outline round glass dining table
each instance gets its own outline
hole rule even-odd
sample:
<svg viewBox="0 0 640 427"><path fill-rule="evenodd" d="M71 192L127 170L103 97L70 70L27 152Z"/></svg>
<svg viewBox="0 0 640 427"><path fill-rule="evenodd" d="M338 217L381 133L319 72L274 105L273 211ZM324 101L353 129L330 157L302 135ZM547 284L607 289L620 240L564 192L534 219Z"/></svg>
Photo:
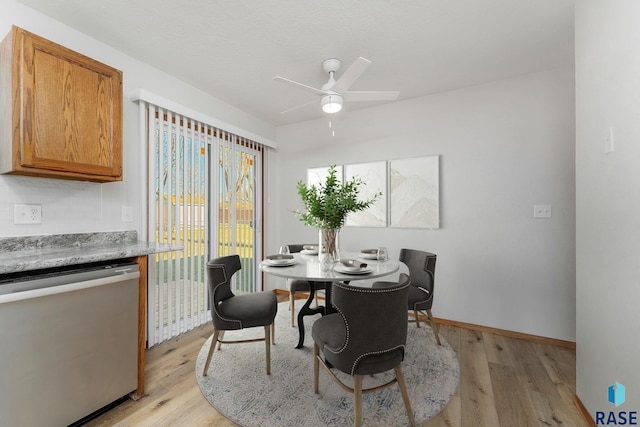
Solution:
<svg viewBox="0 0 640 427"><path fill-rule="evenodd" d="M304 344L304 316L320 313L324 315L333 311L331 304L331 282L337 282L349 283L355 280L368 280L391 275L400 269L400 262L395 260L380 261L360 258L360 253L341 253L341 259L351 259L366 263L368 267L353 271L342 270L339 262L335 264L333 269L325 271L321 268L317 255L309 255L294 253L293 260L290 264L273 265L264 259L260 264L260 269L265 273L284 278L305 280L309 281L310 289L309 296L298 314L299 341L296 348L302 348ZM325 305L314 308L310 307L317 289L325 288Z"/></svg>

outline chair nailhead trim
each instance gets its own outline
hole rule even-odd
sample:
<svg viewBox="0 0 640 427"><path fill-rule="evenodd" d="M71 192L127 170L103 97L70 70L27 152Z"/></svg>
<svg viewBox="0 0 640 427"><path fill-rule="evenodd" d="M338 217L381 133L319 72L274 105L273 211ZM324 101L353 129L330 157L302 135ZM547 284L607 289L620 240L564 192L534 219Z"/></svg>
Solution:
<svg viewBox="0 0 640 427"><path fill-rule="evenodd" d="M349 325L346 319L346 318L340 309L336 307L336 308L338 312L341 316L346 327L346 339L344 345L336 351L329 347L324 346L327 350L334 354L339 354L344 351L348 344L349 343L350 335Z"/></svg>
<svg viewBox="0 0 640 427"><path fill-rule="evenodd" d="M405 346L404 345L400 345L393 348L378 351L374 352L369 352L362 355L358 357L352 366L351 373L352 377L353 376L358 363L363 358L370 355L382 354L385 353L390 352L397 349L402 348L404 353Z"/></svg>
<svg viewBox="0 0 640 427"><path fill-rule="evenodd" d="M333 285L348 291L358 293L384 293L393 292L407 287L411 284L407 283L403 286L395 287L390 289L388 288L356 288L346 285L341 282L334 282ZM339 307L335 307L340 314L346 326L346 339L344 345L336 351L325 345L325 349L334 354L339 354L344 351L348 344L349 343L350 335L349 325L344 314ZM358 362L365 356L389 352L399 348L406 348L402 345L389 349L366 353L358 357L354 363L351 370L351 375L353 375Z"/></svg>
<svg viewBox="0 0 640 427"><path fill-rule="evenodd" d="M360 293L384 293L396 291L410 285L408 283L403 286L399 287L395 287L390 289L388 288L357 288L347 285L346 285L341 282L333 282L333 285L341 288L351 292Z"/></svg>
<svg viewBox="0 0 640 427"><path fill-rule="evenodd" d="M234 323L234 322L239 324L241 329L243 328L242 323L240 320L234 319L230 319L223 317L217 308L218 308L217 304L216 303L212 301L213 308L216 314L222 319L228 322ZM228 282L228 279L226 270L222 264L217 264L215 265L220 265L223 271L224 277L224 281L215 286L214 290L214 294L215 294L215 290L219 287Z"/></svg>

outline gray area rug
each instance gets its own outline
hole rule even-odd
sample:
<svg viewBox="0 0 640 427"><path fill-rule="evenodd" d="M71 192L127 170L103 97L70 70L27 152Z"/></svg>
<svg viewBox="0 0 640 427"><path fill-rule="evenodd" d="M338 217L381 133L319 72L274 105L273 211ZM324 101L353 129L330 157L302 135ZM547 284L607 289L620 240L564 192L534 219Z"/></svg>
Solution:
<svg viewBox="0 0 640 427"><path fill-rule="evenodd" d="M353 426L353 395L340 388L321 366L320 371L320 394L313 394L313 363L311 325L319 315L305 317L305 348L295 349L298 339L298 329L290 326L288 307L287 303L279 303L276 321L276 344L271 351L271 376L266 376L264 342L224 345L221 350L215 350L207 377L201 375L211 341L210 337L199 352L196 364L196 378L203 395L217 411L242 426L270 427L299 426ZM416 421L418 425L430 419L443 409L455 393L459 382L459 364L455 352L441 335L442 347L436 344L432 330L422 324L420 328L409 323L406 355L402 367ZM408 417L397 385L380 391L363 395L363 426L395 426L408 425ZM264 336L262 327L225 333L226 340ZM364 388L386 382L393 376L393 371L364 379ZM339 377L351 386L350 376L340 373Z"/></svg>

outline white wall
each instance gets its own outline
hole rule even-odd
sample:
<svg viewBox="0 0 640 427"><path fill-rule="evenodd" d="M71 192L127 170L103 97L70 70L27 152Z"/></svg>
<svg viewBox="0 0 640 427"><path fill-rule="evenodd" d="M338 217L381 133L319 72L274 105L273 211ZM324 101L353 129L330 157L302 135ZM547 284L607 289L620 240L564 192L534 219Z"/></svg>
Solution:
<svg viewBox="0 0 640 427"><path fill-rule="evenodd" d="M123 182L100 184L96 183L0 175L0 236L10 236L103 231L136 230L141 234L145 228L143 216L144 163L141 155L137 104L131 100L134 93L142 88L204 114L271 140L275 140L275 128L160 71L142 63L12 0L1 0L0 27L0 38L8 33L12 25L16 25L123 71L123 85L124 97L123 114L124 178ZM18 203L42 204L42 225L13 225L13 206ZM133 206L133 222L121 222L121 206Z"/></svg>
<svg viewBox="0 0 640 427"><path fill-rule="evenodd" d="M640 322L638 303L640 299L640 264L638 257L640 245L640 53L639 2L628 0L605 1L585 0L576 3L576 150L577 316L577 394L593 417L596 411L640 411L640 344L637 327ZM607 402L607 388L616 381L626 386L626 403L616 408ZM604 155L604 142L611 126L614 131L614 152Z"/></svg>
<svg viewBox="0 0 640 427"><path fill-rule="evenodd" d="M283 148L267 160L274 169L267 177L265 251L273 250L282 242L315 241L317 233L301 224L289 210L300 207L294 182L304 178L306 168L338 163L351 163L437 154L441 155L441 230L421 230L346 228L342 234L343 250L385 244L396 256L401 247L421 248L438 253L436 316L568 340L575 339L574 270L574 157L573 70L567 68L353 112L346 111L335 119L336 138L331 138L325 119L278 128L277 141ZM142 206L144 174L140 152L137 105L129 99L137 89L143 88L208 115L270 139L277 135L272 127L161 72L11 0L2 0L0 34L6 34L13 23L124 71L124 182L103 184L26 177L0 176L0 236L143 229ZM13 206L16 202L42 204L44 218L41 225L13 225ZM533 204L553 204L552 220L533 220ZM121 206L134 207L134 223L121 222ZM280 282L271 281L270 286L282 286Z"/></svg>
<svg viewBox="0 0 640 427"><path fill-rule="evenodd" d="M336 137L331 138L326 119L279 127L277 137L279 148L273 180L268 187L272 200L267 206L268 217L265 252L273 251L282 243L316 241L318 232L303 225L291 211L301 207L294 184L307 175L305 168L430 155L441 155L441 228L437 230L345 227L341 234L342 250L352 250L385 245L396 258L401 247L423 249L437 254L435 316L449 319L567 340L575 340L574 127L574 84L573 67L534 74L451 92L340 114L335 120ZM533 219L533 204L553 204L553 219ZM269 287L284 287L283 281L268 278Z"/></svg>

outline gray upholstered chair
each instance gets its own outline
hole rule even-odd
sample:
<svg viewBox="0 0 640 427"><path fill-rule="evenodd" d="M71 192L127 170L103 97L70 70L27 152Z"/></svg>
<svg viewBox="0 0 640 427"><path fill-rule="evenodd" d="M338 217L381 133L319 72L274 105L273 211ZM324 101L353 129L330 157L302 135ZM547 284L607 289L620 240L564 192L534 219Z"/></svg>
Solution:
<svg viewBox="0 0 640 427"><path fill-rule="evenodd" d="M441 345L438 332L438 328L433 316L431 309L433 304L435 280L434 281L435 267L437 256L432 253L419 250L402 248L400 252L399 260L408 266L409 272L411 279L411 287L409 291L408 304L408 310L412 311L414 315L413 319L409 318L409 322L415 322L418 328L420 326L420 314L423 317L425 324L430 325L434 333L438 345Z"/></svg>
<svg viewBox="0 0 640 427"><path fill-rule="evenodd" d="M309 281L300 279L287 279L287 285L289 292L289 306L291 322L291 326L295 328L295 294L298 292L309 292L310 290ZM290 244L288 245L290 253L298 253L302 251L305 246L314 244ZM321 282L316 282L316 291L320 289L324 289L324 284ZM315 302L317 307L317 294Z"/></svg>
<svg viewBox="0 0 640 427"><path fill-rule="evenodd" d="M240 295L235 295L231 289L231 280L234 274L241 269L240 259L238 255L232 255L211 260L207 264L208 287L211 304L211 313L214 329L211 344L204 368L203 376L207 375L209 366L216 344L230 344L261 341L265 341L266 359L266 372L270 375L270 346L272 342L274 322L277 311L277 299L275 293L267 291ZM265 337L256 339L228 341L224 341L224 331L245 329L259 326L264 327Z"/></svg>
<svg viewBox="0 0 640 427"><path fill-rule="evenodd" d="M335 381L344 389L354 394L355 426L360 426L362 422L362 394L382 389L397 383L401 393L411 425L416 426L401 368L404 357L407 333L407 301L410 284L410 277L402 273L397 284L386 282L384 287L374 288L357 287L337 282L332 285L332 302L337 312L323 317L315 321L312 328L312 334L314 342L314 393L319 393L319 364L323 365ZM363 390L362 385L363 376L389 371L395 370L395 377L387 383ZM354 384L353 388L345 385L331 370L336 369L353 376Z"/></svg>

